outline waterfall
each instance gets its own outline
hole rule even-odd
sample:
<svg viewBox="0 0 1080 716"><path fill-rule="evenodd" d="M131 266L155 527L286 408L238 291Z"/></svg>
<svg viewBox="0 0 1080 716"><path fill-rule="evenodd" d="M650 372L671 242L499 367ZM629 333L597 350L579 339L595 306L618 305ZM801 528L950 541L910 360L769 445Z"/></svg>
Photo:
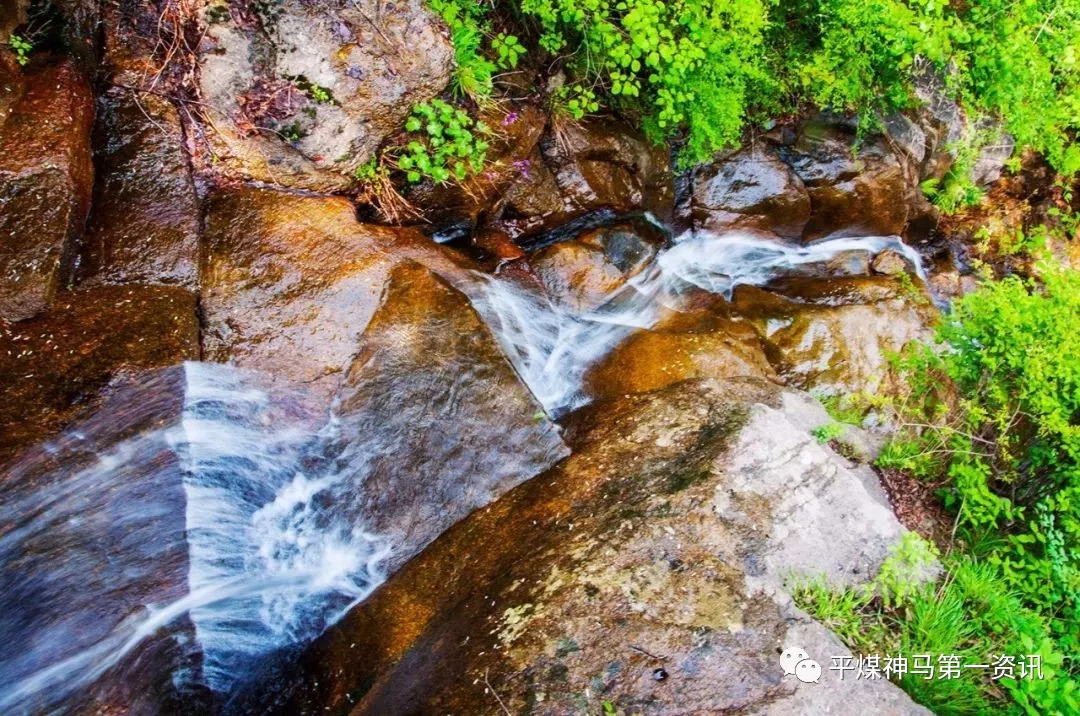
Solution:
<svg viewBox="0 0 1080 716"><path fill-rule="evenodd" d="M874 254L887 249L898 251L914 266L918 277L927 280L919 254L895 236L829 239L805 246L767 239L760 235L736 232L720 234L698 231L683 234L669 247L661 251L649 266L615 291L596 309L578 313L556 304L542 294L489 275L479 275L479 288L471 298L494 332L519 374L549 412L558 416L582 405L588 400L581 392L583 378L587 370L634 330L653 326L663 308L678 309L681 297L693 288L729 298L737 285L760 286L807 265L824 263L845 252L858 251Z"/></svg>
<svg viewBox="0 0 1080 716"><path fill-rule="evenodd" d="M358 424L343 432L337 419L305 409L301 399L267 388L259 379L227 366L192 363L162 372L110 400L87 420L20 458L2 479L6 495L0 513L0 636L19 648L0 661L0 713L54 708L103 680L130 691L115 700L124 704L164 674L176 694L198 685L222 695L250 676L264 655L310 641L381 583L391 545L355 519L367 474L376 460L393 460L395 440ZM747 234L688 233L677 239L596 309L575 312L500 276L480 275L467 291L520 376L551 414L560 415L582 404L584 373L635 329L649 328L693 290L729 296L739 284L762 285L779 276L849 251L901 251L925 280L919 256L896 237L841 238L800 247ZM107 671L141 669L114 679L100 679Z"/></svg>
<svg viewBox="0 0 1080 716"><path fill-rule="evenodd" d="M352 522L330 519L319 499L341 478L331 470L310 475L303 467L305 458L335 436L335 420L315 430L312 420L292 416L236 368L191 362L183 366L182 412L169 424L126 438L77 469L54 471L48 482L0 505L0 560L7 574L0 582L0 635L21 640L22 652L6 656L0 668L0 712L37 709L44 703L55 704L84 688L155 639L175 640L181 652L197 645L199 658L185 667L181 658L167 664L175 688L199 683L224 694L266 653L314 638L380 583L387 545ZM93 424L46 447L38 456L16 464L7 479L33 481L43 461L96 451L106 428ZM128 398L150 402L166 387L155 379ZM176 624L185 615L193 628L195 645Z"/></svg>

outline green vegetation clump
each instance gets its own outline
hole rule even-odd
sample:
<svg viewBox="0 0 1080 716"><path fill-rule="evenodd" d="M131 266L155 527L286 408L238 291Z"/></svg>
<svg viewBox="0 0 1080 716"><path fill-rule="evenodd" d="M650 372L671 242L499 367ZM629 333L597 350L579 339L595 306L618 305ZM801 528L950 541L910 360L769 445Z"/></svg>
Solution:
<svg viewBox="0 0 1080 716"><path fill-rule="evenodd" d="M443 18L449 28L455 53L455 65L452 83L456 94L461 97L481 99L491 96L494 76L497 70L515 68L525 49L516 36L505 33L494 34L488 14L490 9L487 4L473 0L428 0L428 5ZM492 60L484 50L484 38L490 38L488 50L495 55Z"/></svg>
<svg viewBox="0 0 1080 716"><path fill-rule="evenodd" d="M798 605L832 630L859 655L880 658L880 677L894 680L917 701L939 714L1077 713L1080 703L1075 682L1069 675L1063 652L1055 641L1046 618L1023 603L995 568L965 555L939 556L935 547L909 532L868 587L836 588L819 579L796 584L793 595ZM984 664L989 668L964 670L955 678L926 678L925 673L912 673L913 655L931 655L928 663L937 668L941 656L954 656L958 664ZM1011 658L1036 655L1043 679L1024 676L1019 660L1011 672L997 670L993 662L1003 656ZM907 673L890 673L885 670L888 656L906 656ZM928 566L939 557L946 574L939 580L928 580Z"/></svg>
<svg viewBox="0 0 1080 716"><path fill-rule="evenodd" d="M25 66L29 61L29 54L33 48L32 43L18 34L12 33L9 38L9 45L15 56L16 62L21 66Z"/></svg>
<svg viewBox="0 0 1080 716"><path fill-rule="evenodd" d="M963 102L971 114L1000 118L1021 145L1041 151L1058 170L1069 175L1080 169L1080 150L1071 139L1080 125L1080 57L1080 0L977 0L971 3L911 2L900 0L796 0L782 3L764 0L520 0L516 8L540 24L539 45L564 63L575 84L602 92L606 107L638 115L653 139L680 139L684 163L698 162L740 141L744 125L791 113L808 104L832 110L858 113L865 128L873 127L879 114L916 105L915 82L936 75L944 78L945 92Z"/></svg>
<svg viewBox="0 0 1080 716"><path fill-rule="evenodd" d="M489 131L484 123L474 120L464 111L438 99L413 106L412 113L406 123L406 129L414 138L394 152L397 167L405 172L407 180L413 184L427 177L437 183L445 183L451 180L463 180L471 174L482 170L489 143L482 138Z"/></svg>
<svg viewBox="0 0 1080 716"><path fill-rule="evenodd" d="M916 699L941 713L982 713L999 709L1043 713L1076 713L1080 705L1076 678L1080 669L1080 545L1080 273L1043 262L1035 278L1010 277L990 283L954 303L953 312L938 328L939 350L924 345L907 350L896 362L908 386L902 400L895 405L898 433L878 458L879 467L906 471L935 486L954 523L954 550L942 560L948 575L932 589L916 590L896 600L826 593L820 589L804 591L801 598L811 612L841 623L837 630L850 644L968 655L977 660L991 653L1038 654L1053 673L1042 680L952 683L900 681Z"/></svg>

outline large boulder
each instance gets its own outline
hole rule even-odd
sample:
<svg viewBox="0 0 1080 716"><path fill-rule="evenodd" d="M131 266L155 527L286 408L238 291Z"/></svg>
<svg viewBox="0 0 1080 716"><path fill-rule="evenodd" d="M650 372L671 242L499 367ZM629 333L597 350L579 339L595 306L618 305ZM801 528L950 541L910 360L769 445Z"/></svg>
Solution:
<svg viewBox="0 0 1080 716"><path fill-rule="evenodd" d="M752 324L728 316L726 311L715 307L668 313L653 328L637 330L616 347L585 375L585 391L591 398L600 399L659 389L692 378L727 379L737 377L749 377L776 380L776 375L766 356L763 345Z"/></svg>
<svg viewBox="0 0 1080 716"><path fill-rule="evenodd" d="M390 270L404 260L415 260L463 285L468 279L465 260L413 230L357 223L354 206L345 198L308 196L267 189L243 187L220 191L208 199L201 270L204 348L207 359L283 375L329 395L339 384L355 353L358 339L378 305Z"/></svg>
<svg viewBox="0 0 1080 716"><path fill-rule="evenodd" d="M918 190L915 170L906 157L896 154L885 139L880 137L859 142L853 129L842 122L821 119L803 123L793 144L781 148L781 155L805 186L810 200L810 218L803 231L803 238L809 241L827 236L900 235L907 223L912 202Z"/></svg>
<svg viewBox="0 0 1080 716"><path fill-rule="evenodd" d="M887 382L891 371L888 358L913 340L930 340L936 315L925 292L889 276L817 279L793 278L778 280L766 290L750 286L739 286L734 293L733 310L755 325L778 374L790 385L829 394L875 392Z"/></svg>
<svg viewBox="0 0 1080 716"><path fill-rule="evenodd" d="M13 69L13 80L9 85L6 77L0 77L8 91L0 92L8 106L0 119L0 298L0 322L24 320L42 311L69 279L77 251L76 245L89 209L93 179L90 134L94 111L91 89L84 75L69 60L50 65L32 67L29 72Z"/></svg>
<svg viewBox="0 0 1080 716"><path fill-rule="evenodd" d="M558 304L576 312L583 312L596 308L611 298L613 294L646 267L664 243L663 237L642 227L631 224L618 224L586 231L574 239L556 243L538 251L529 257L529 266L548 296Z"/></svg>
<svg viewBox="0 0 1080 716"><path fill-rule="evenodd" d="M454 55L443 24L420 0L399 0L389 5L379 0L336 0L314 4L299 0L264 3L207 3L203 14L206 30L199 48L199 84L208 119L205 131L212 150L204 167L267 182L319 191L338 190L349 187L353 170L370 159L380 144L399 129L413 105L438 95L449 81Z"/></svg>
<svg viewBox="0 0 1080 716"><path fill-rule="evenodd" d="M783 674L776 657L783 648L798 645L827 667L830 657L851 654L839 640L792 605L785 580L790 576L823 574L835 584L868 580L902 532L870 470L854 467L809 436L810 422L828 418L811 399L756 382L691 381L660 391L597 405L570 420L575 453L553 470L525 484L447 532L311 646L298 667L253 689L253 699L278 712L536 714L600 713L608 702L620 713L926 713L889 681L845 680L824 668L819 683L803 684Z"/></svg>
<svg viewBox="0 0 1080 716"><path fill-rule="evenodd" d="M139 94L116 86L102 95L95 139L98 178L94 190L93 208L84 243L83 258L78 271L79 283L156 283L194 287L197 283L200 223L200 210L184 147L179 113L169 100L150 93Z"/></svg>
<svg viewBox="0 0 1080 716"><path fill-rule="evenodd" d="M709 230L744 229L764 231L788 238L800 238L810 217L811 202L801 179L766 144L736 152L711 165L704 166L695 171L693 182L692 213L695 226Z"/></svg>
<svg viewBox="0 0 1080 716"><path fill-rule="evenodd" d="M103 286L60 295L50 311L33 319L0 327L0 460L21 446L46 439L81 411L95 403L101 390L143 370L199 358L199 333L195 295L179 288L144 286Z"/></svg>
<svg viewBox="0 0 1080 716"><path fill-rule="evenodd" d="M393 546L386 569L392 572L459 519L557 462L569 452L538 402L520 381L490 332L464 295L418 264L406 263L392 270L380 304L361 338L336 409L343 438L351 444L337 459L340 473L349 474L348 489L356 508L351 520L384 537Z"/></svg>

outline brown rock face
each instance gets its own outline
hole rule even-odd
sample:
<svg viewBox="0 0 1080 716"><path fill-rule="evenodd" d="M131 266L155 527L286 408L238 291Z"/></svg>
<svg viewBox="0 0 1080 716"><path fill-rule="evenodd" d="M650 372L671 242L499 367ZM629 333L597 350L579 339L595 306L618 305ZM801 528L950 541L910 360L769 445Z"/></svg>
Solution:
<svg viewBox="0 0 1080 716"><path fill-rule="evenodd" d="M101 97L96 139L98 179L94 189L93 210L86 235L83 262L79 269L79 283L158 283L195 287L198 279L199 206L183 147L182 133L178 111L169 101L152 94L137 95L116 87Z"/></svg>
<svg viewBox="0 0 1080 716"><path fill-rule="evenodd" d="M586 374L586 392L597 400L660 389L681 381L696 378L725 379L739 377L777 379L765 355L763 347L753 326L711 310L699 310L688 313L671 313L652 329L636 331Z"/></svg>
<svg viewBox="0 0 1080 716"><path fill-rule="evenodd" d="M854 150L855 135L844 127L823 121L812 121L801 125L796 143L783 149L784 158L805 185L810 199L811 215L802 235L807 241L831 235L896 235L901 234L908 219L910 199L915 189L916 178L913 169L880 139L863 146L856 154Z"/></svg>
<svg viewBox="0 0 1080 716"><path fill-rule="evenodd" d="M760 230L791 238L801 237L810 217L811 203L801 179L768 147L758 147L737 152L715 164L700 168L695 172L692 211L695 224L709 230L740 229Z"/></svg>
<svg viewBox="0 0 1080 716"><path fill-rule="evenodd" d="M342 190L351 184L354 169L368 160L389 135L398 131L413 105L439 95L449 79L454 55L443 25L419 0L401 0L388 6L379 0L336 0L313 5L302 0L286 0L274 3L252 3L245 9L208 4L204 17L209 27L200 47L200 88L214 118L213 131L207 129L220 163L205 167L280 185L322 191Z"/></svg>
<svg viewBox="0 0 1080 716"><path fill-rule="evenodd" d="M93 104L90 86L71 62L38 68L14 81L9 88L22 94L11 102L0 126L0 301L0 321L19 321L41 312L68 279L75 254L75 243L82 229L89 206L93 174L90 147L90 130L93 118Z"/></svg>
<svg viewBox="0 0 1080 716"><path fill-rule="evenodd" d="M198 328L193 294L178 288L134 286L126 287L104 286L62 295L49 312L28 321L0 327L0 384L4 390L0 406L0 460L22 445L38 441L58 429L95 398L103 387L127 372L199 359Z"/></svg>
<svg viewBox="0 0 1080 716"><path fill-rule="evenodd" d="M886 250L876 255L871 263L871 268L875 273L887 275L895 275L908 271L908 262L899 252L892 250Z"/></svg>
<svg viewBox="0 0 1080 716"><path fill-rule="evenodd" d="M415 231L357 223L352 203L342 198L302 196L267 189L239 188L221 191L209 199L201 263L202 305L205 320L204 347L208 359L278 374L311 386L327 395L332 392L355 354L357 341L378 305L389 270L402 261L413 259L456 281L467 281L464 260Z"/></svg>
<svg viewBox="0 0 1080 716"><path fill-rule="evenodd" d="M782 675L775 656L789 641L823 653L848 653L832 635L790 606L779 576L792 568L837 570L837 563L872 571L901 531L887 506L787 416L788 397L757 381L690 381L668 389L595 406L572 419L573 456L455 526L325 634L303 656L299 669L259 688L262 709L277 713L428 714L573 714L602 712L606 701L621 712L647 714L752 712L839 713L852 698L876 713L925 713L889 682L844 682L824 671L821 683L803 687ZM809 514L837 516L818 526ZM784 540L797 529L799 540Z"/></svg>
<svg viewBox="0 0 1080 716"><path fill-rule="evenodd" d="M912 340L929 338L934 312L923 294L911 296L889 277L847 279L839 278L821 280L791 279L778 282L771 286L777 293L746 286L737 287L734 298L734 310L755 323L778 374L790 385L830 393L874 392L889 375L888 354L897 352Z"/></svg>
<svg viewBox="0 0 1080 716"><path fill-rule="evenodd" d="M466 297L423 267L409 263L393 269L382 300L359 343L359 351L349 369L338 410L343 438L356 440L360 454L348 449L339 460L344 470L359 473L349 484L362 485L356 517L368 530L387 536L393 547L388 570L393 571L453 523L566 456L569 452L527 388L523 385Z"/></svg>
<svg viewBox="0 0 1080 716"><path fill-rule="evenodd" d="M559 136L547 139L541 145L556 182L570 206L580 210L607 207L622 211L644 207L662 217L670 215L674 192L669 159L666 148L653 146L640 134L619 123L594 121L566 127Z"/></svg>
<svg viewBox="0 0 1080 716"><path fill-rule="evenodd" d="M556 243L533 254L528 260L533 272L548 295L558 303L576 311L587 311L597 307L610 298L615 291L640 272L657 253L663 242L663 237L628 224L589 230L576 239Z"/></svg>

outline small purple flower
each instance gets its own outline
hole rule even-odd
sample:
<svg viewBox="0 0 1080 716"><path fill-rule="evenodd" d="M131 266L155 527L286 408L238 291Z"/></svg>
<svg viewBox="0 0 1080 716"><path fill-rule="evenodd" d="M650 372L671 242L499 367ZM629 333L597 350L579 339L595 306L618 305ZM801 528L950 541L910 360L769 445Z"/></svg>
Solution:
<svg viewBox="0 0 1080 716"><path fill-rule="evenodd" d="M519 119L519 114L515 111L510 111L504 118L501 123L502 127L506 127L515 122Z"/></svg>
<svg viewBox="0 0 1080 716"><path fill-rule="evenodd" d="M531 162L529 159L515 160L512 165L525 179L529 179L530 177L529 171L531 167Z"/></svg>

